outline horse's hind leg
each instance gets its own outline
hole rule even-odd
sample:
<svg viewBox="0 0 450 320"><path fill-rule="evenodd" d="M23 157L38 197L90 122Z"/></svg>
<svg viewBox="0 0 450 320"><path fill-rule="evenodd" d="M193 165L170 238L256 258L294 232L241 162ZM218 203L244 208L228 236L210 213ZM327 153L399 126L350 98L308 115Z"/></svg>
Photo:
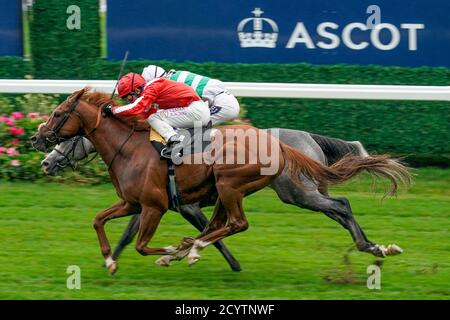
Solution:
<svg viewBox="0 0 450 320"><path fill-rule="evenodd" d="M136 249L140 254L145 256L150 255L160 255L175 254L175 248L171 246L163 248L151 248L147 246L156 231L157 228L165 211L161 211L161 207L157 206L144 206L143 204L140 217L140 221L138 238L136 244Z"/></svg>
<svg viewBox="0 0 450 320"><path fill-rule="evenodd" d="M387 249L368 240L368 239L354 217L349 202L346 198L332 198L319 192L311 182L306 183L306 188L310 188L310 190L301 190L287 177L280 176L271 185L277 193L282 201L296 206L314 211L319 211L336 221L349 231L359 251L367 252L380 257L401 253L401 249L395 245L390 245Z"/></svg>
<svg viewBox="0 0 450 320"><path fill-rule="evenodd" d="M242 192L230 186L230 184L225 182L223 183L219 181L216 185L219 195L215 208L214 215L206 230L196 238L188 255L188 263L191 265L200 259L199 250L203 249L210 244L220 240L231 235L244 231L248 228L248 222L244 213L242 204L243 196ZM225 226L226 221L225 217L228 217L228 222Z"/></svg>
<svg viewBox="0 0 450 320"><path fill-rule="evenodd" d="M189 254L190 254L192 260L198 261L200 258L198 251L211 243L207 243L204 247L199 248L199 244L195 242L196 239L189 237L185 237L178 246L175 254L165 256L157 260L156 263L165 266L170 266L170 262L173 260L180 260ZM220 199L217 199L216 203L212 217L210 221L202 231L202 232L197 238L197 239L202 237L226 225L227 219L227 214L224 208L221 204Z"/></svg>
<svg viewBox="0 0 450 320"><path fill-rule="evenodd" d="M271 175L261 175L261 166L257 165L249 165L238 168L240 169L234 171L232 167L224 166L215 167L214 173L216 177L216 188L218 196L213 217L204 232L196 238L188 255L188 261L189 265L195 263L200 257L198 251L204 248L210 244L237 233L247 230L249 225L244 212L242 203L244 195L258 190L268 185L273 178Z"/></svg>
<svg viewBox="0 0 450 320"><path fill-rule="evenodd" d="M198 230L203 233L208 224L208 220L206 216L202 212L198 203L190 205L185 205L181 206L180 214ZM230 267L233 271L242 271L239 263L234 257L222 241L218 241L213 244L220 252L228 263Z"/></svg>
<svg viewBox="0 0 450 320"><path fill-rule="evenodd" d="M334 198L325 197L325 198L335 202L339 202L343 207L338 209L336 203L334 203L335 208L330 208L326 211L323 211L326 215L335 220L348 229L352 236L357 246L358 250L370 253L376 256L380 257L384 257L390 255L394 255L399 254L403 252L401 248L394 244L391 244L386 248L383 246L370 242L359 225L356 221L352 213L349 201L345 197L338 198L332 199ZM341 223L340 219L344 220Z"/></svg>

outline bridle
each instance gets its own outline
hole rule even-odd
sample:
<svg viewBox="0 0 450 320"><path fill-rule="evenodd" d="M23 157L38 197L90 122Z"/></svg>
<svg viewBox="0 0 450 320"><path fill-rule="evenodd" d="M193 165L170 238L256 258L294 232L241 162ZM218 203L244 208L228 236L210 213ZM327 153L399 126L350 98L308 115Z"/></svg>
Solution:
<svg viewBox="0 0 450 320"><path fill-rule="evenodd" d="M50 128L46 123L41 125L50 132L51 136L45 136L45 141L51 144L55 143L59 143L70 140L70 138L64 138L57 135L61 129L68 120L72 113L76 114L80 121L82 128L83 126L83 122L80 114L76 110L77 105L78 107L80 97L75 100L76 101L72 101L69 107L69 110L65 112L62 118L54 127L55 128ZM108 166L108 170L110 170L114 161L125 145L134 133L135 129L135 124L133 124L130 132L118 150L114 155L111 161ZM89 133L81 134L80 138L87 136L91 136L97 129L101 121L102 107L98 107L97 118L96 123L94 127ZM72 168L76 168L71 163L68 157L57 150L57 152L61 153L70 163ZM74 152L76 144L74 143L73 147L68 154L71 152ZM87 163L91 162L97 155L90 159Z"/></svg>
<svg viewBox="0 0 450 320"><path fill-rule="evenodd" d="M58 144L62 142L70 140L70 138L65 138L58 135L59 132L66 123L72 114L77 115L80 121L81 127L84 127L82 119L80 115L76 110L76 109L79 104L80 97L75 100L76 101L72 101L69 107L69 110L64 113L60 121L56 123L56 124L52 129L45 123L41 124L41 126L47 129L50 134L45 136L45 142L49 144L54 144L54 143ZM101 107L98 108L96 124L93 129L88 133L82 134L79 136L83 137L92 135L97 129L101 121L101 115L102 109ZM52 117L55 119L57 117Z"/></svg>
<svg viewBox="0 0 450 320"><path fill-rule="evenodd" d="M73 169L71 170L76 170L76 168L78 163L75 159L72 163L71 159L72 157L72 161L75 157L75 150L77 146L80 141L83 149L83 153L82 159L87 157L89 156L89 152L88 152L84 142L84 137L82 136L77 136L73 138L70 139L72 140L72 144L69 150L65 153L59 150L57 145L54 149L57 153L64 157L64 159L68 162L66 163L62 163L58 161L57 160L56 165L60 168L65 168L68 164ZM90 159L89 159L83 164L85 165L89 163L94 160L97 156L99 152L95 152L94 156Z"/></svg>
<svg viewBox="0 0 450 320"><path fill-rule="evenodd" d="M65 112L63 116L60 121L56 123L56 125L52 128L51 128L45 123L41 124L41 126L47 129L50 134L45 136L45 142L49 144L54 144L54 143L58 144L65 141L69 140L69 139L58 136L59 132L68 120L70 118L71 114L75 112L76 115L80 118L80 122L82 123L80 115L75 111L75 110L79 103L79 98L74 101L72 101L69 107L69 110Z"/></svg>

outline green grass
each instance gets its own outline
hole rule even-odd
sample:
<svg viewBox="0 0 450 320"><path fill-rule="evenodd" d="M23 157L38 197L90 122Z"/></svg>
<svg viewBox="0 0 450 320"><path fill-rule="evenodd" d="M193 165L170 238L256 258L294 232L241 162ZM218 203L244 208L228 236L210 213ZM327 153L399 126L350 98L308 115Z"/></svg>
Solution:
<svg viewBox="0 0 450 320"><path fill-rule="evenodd" d="M0 241L2 248L0 256L0 299L450 299L450 209L449 192L450 170L425 169L417 170L415 184L406 192L401 192L398 198L381 200L381 194L372 194L369 180L362 178L332 190L333 195L345 195L350 199L355 216L371 240L381 244L397 243L405 250L402 255L385 258L382 267L381 290L369 290L366 286L366 268L376 260L374 256L354 251L350 235L336 223L321 214L298 209L278 201L273 191L266 189L246 199L245 208L250 224L250 230L227 239L226 243L241 263L243 271L239 273L231 272L218 252L212 246L204 250L201 261L189 268L184 260L169 268L162 268L154 264L156 257L141 257L131 245L122 256L118 273L111 278L101 266L102 260L95 233L91 225L95 213L115 202L116 198L112 185L95 186L63 185L52 183L33 184L0 182ZM196 231L176 213L168 211L151 244L155 246L177 243L182 237L196 235ZM66 270L69 265L78 265L81 269L81 290L66 289ZM129 218L109 222L106 227L111 243L115 244Z"/></svg>

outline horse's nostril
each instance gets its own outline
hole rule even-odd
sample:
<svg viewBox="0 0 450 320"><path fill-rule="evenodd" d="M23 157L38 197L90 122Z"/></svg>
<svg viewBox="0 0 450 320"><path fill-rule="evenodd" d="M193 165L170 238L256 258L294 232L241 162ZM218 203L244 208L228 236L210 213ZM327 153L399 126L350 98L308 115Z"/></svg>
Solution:
<svg viewBox="0 0 450 320"><path fill-rule="evenodd" d="M30 138L31 142L36 142L37 138L36 136L33 136Z"/></svg>
<svg viewBox="0 0 450 320"><path fill-rule="evenodd" d="M47 167L49 166L49 162L45 161L43 161L42 164L42 166Z"/></svg>

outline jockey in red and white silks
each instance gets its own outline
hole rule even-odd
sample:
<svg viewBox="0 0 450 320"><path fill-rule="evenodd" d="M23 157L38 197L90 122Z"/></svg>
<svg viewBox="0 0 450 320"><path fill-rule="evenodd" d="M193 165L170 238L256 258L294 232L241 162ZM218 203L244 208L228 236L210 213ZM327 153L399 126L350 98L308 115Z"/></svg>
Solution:
<svg viewBox="0 0 450 320"><path fill-rule="evenodd" d="M210 114L207 105L192 88L184 84L164 78L157 78L147 82L140 74L130 73L120 79L118 85L119 96L128 100L129 104L114 107L108 106L104 109L105 114L113 114L117 116L135 116L143 119L147 119L152 128L158 132L167 142L169 146L182 140L173 128L190 128L194 127L194 123L201 123L202 126L206 126L210 120Z"/></svg>
<svg viewBox="0 0 450 320"><path fill-rule="evenodd" d="M239 102L226 88L223 82L219 80L210 78L186 71L179 71L171 70L167 72L161 67L154 65L150 65L143 69L142 76L147 81L162 77L175 81L186 84L193 88L202 99L203 101L208 102L210 110L212 125L216 125L228 121L232 120L238 117L240 110Z"/></svg>

